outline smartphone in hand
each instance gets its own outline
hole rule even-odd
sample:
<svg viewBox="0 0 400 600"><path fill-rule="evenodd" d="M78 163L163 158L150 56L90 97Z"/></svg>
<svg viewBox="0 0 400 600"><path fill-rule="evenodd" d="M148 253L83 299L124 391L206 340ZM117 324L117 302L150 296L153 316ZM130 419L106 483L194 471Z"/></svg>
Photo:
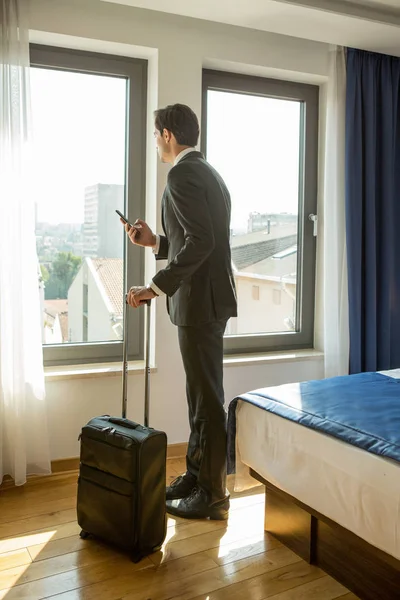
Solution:
<svg viewBox="0 0 400 600"><path fill-rule="evenodd" d="M123 221L131 227L133 227L133 226L123 214L118 210L116 210L116 213L121 217Z"/></svg>
<svg viewBox="0 0 400 600"><path fill-rule="evenodd" d="M141 229L141 225L132 225L124 215L118 210L116 210L116 212L124 222L124 223L129 225L129 227L134 229L135 231L135 241L137 238L138 240L141 233L140 231Z"/></svg>

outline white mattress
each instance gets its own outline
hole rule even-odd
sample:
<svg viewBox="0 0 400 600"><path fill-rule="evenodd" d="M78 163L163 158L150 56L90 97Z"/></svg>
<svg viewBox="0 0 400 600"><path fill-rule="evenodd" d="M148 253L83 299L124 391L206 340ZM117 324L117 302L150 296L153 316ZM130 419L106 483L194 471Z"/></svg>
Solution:
<svg viewBox="0 0 400 600"><path fill-rule="evenodd" d="M248 467L252 468L266 480L354 533L372 545L400 560L400 463L375 455L322 433L318 432L239 400L237 407L236 465L235 490L242 491L259 483L248 475ZM385 374L400 378L400 370L385 372Z"/></svg>

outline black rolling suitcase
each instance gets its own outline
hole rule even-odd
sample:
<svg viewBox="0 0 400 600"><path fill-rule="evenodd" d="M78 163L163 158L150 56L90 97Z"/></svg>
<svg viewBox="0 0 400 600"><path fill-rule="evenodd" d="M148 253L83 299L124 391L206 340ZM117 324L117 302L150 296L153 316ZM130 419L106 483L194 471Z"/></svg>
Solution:
<svg viewBox="0 0 400 600"><path fill-rule="evenodd" d="M144 426L126 419L127 393L127 336L128 304L124 302L123 385L122 418L106 416L101 416L91 419L82 429L80 436L80 470L78 479L77 512L78 523L82 530L80 536L85 538L91 535L127 551L135 562L160 548L166 536L166 516L165 503L166 481L166 458L167 438L165 433L148 427L150 370L149 363L150 300L146 308L145 418Z"/></svg>

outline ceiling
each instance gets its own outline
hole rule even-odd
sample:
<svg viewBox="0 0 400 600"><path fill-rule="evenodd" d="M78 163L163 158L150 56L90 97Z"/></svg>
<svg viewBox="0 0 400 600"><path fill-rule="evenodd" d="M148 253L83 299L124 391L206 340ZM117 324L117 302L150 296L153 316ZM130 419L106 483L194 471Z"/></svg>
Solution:
<svg viewBox="0 0 400 600"><path fill-rule="evenodd" d="M234 0L158 0L102 0L156 11L277 33L329 43L353 47L400 56L400 0Z"/></svg>
<svg viewBox="0 0 400 600"><path fill-rule="evenodd" d="M338 13L344 13L349 12L353 9L361 15L370 12L380 12L384 15L390 13L400 15L400 0L235 0L234 4L231 0L184 0L137 0L104 0L151 10L200 18L199 15L208 20L215 20L228 23L236 15L241 15L245 20L255 14L262 15L270 10L272 4L280 4L296 6L311 7L321 10L326 10Z"/></svg>
<svg viewBox="0 0 400 600"><path fill-rule="evenodd" d="M400 6L400 0L349 0L351 1L355 4L364 5L370 5L374 6L375 4L378 8L385 7L390 7L399 8Z"/></svg>

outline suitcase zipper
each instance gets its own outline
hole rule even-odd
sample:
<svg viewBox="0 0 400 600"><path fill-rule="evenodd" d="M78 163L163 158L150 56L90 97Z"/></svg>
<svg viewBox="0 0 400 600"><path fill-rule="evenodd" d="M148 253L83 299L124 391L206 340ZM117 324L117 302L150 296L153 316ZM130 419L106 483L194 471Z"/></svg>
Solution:
<svg viewBox="0 0 400 600"><path fill-rule="evenodd" d="M114 493L120 496L125 497L132 497L134 493L128 494L124 494L106 486L99 483L95 482L88 478L81 475L80 477L81 481L84 481L89 483L100 488L108 491L109 492ZM134 484L130 482L133 488Z"/></svg>
<svg viewBox="0 0 400 600"><path fill-rule="evenodd" d="M108 446L109 447L118 448L118 450L129 452L129 448L126 448L115 446L103 440L100 440L96 438L88 437L89 438L85 438L98 443L103 444Z"/></svg>

